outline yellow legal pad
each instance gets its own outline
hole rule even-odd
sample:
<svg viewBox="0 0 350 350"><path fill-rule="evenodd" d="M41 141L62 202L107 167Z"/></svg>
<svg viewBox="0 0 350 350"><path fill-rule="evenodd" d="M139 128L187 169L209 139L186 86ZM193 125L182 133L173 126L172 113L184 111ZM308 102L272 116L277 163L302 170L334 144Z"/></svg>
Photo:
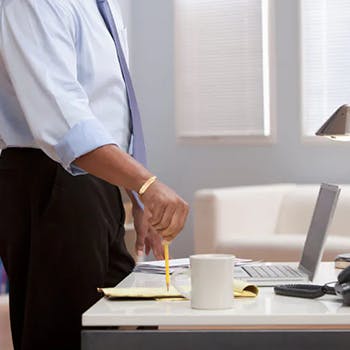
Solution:
<svg viewBox="0 0 350 350"><path fill-rule="evenodd" d="M140 287L124 288L119 287L113 288L98 288L98 291L104 294L107 298L112 299L178 299L186 299L171 285L168 292L165 287L153 288L138 288ZM233 292L235 297L256 297L258 294L258 288L256 285L250 284L244 281L238 280L234 280L234 288Z"/></svg>

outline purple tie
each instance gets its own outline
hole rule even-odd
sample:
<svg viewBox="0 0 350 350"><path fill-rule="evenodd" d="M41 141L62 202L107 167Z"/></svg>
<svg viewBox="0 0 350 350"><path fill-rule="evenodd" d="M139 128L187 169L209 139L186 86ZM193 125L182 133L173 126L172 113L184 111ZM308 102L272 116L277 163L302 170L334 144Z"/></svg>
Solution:
<svg viewBox="0 0 350 350"><path fill-rule="evenodd" d="M135 93L132 82L130 73L120 41L118 33L112 13L109 4L107 0L97 0L97 5L99 10L108 30L113 38L116 48L118 58L126 88L126 91L131 115L132 133L132 141L133 157L146 167L147 166L145 145L140 115Z"/></svg>

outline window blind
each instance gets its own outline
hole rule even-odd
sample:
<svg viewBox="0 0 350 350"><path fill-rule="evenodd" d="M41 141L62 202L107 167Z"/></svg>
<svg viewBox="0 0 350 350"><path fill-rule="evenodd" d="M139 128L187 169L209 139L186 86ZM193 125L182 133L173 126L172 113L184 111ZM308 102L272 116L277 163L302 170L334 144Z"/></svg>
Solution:
<svg viewBox="0 0 350 350"><path fill-rule="evenodd" d="M346 0L300 0L301 18L302 80L302 116L303 134L306 136L314 135L315 133L323 123L339 106L346 103L350 103L350 2Z"/></svg>
<svg viewBox="0 0 350 350"><path fill-rule="evenodd" d="M237 136L270 136L269 89L268 14L267 0L175 0L175 109L178 137Z"/></svg>

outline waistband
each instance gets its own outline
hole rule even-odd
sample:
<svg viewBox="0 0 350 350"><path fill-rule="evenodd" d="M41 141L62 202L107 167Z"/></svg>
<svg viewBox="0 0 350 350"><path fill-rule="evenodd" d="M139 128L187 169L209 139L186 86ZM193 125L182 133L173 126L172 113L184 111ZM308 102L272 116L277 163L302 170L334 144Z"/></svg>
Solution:
<svg viewBox="0 0 350 350"><path fill-rule="evenodd" d="M1 155L3 154L7 154L24 153L45 153L40 149L36 148L24 147L9 147L2 150L1 151Z"/></svg>
<svg viewBox="0 0 350 350"><path fill-rule="evenodd" d="M5 149L1 151L0 158L0 162L4 162L8 163L9 162L13 163L18 162L30 162L30 160L41 158L45 158L51 160L42 150L34 148L25 148L15 147L11 147Z"/></svg>

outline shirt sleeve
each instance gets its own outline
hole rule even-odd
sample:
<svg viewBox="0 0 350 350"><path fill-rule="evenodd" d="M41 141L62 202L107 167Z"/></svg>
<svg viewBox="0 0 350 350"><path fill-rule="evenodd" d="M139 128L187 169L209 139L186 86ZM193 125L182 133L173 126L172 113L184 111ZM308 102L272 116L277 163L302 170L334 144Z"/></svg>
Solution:
<svg viewBox="0 0 350 350"><path fill-rule="evenodd" d="M64 8L62 0L28 0L24 1L10 1L3 5L0 21L0 48L2 57L21 106L36 143L46 154L60 163L74 175L83 172L78 168L71 163L78 157L106 144L114 144L113 138L94 115L89 105L89 98L78 80L77 65L77 56L75 47L76 25L73 15L68 8Z"/></svg>

